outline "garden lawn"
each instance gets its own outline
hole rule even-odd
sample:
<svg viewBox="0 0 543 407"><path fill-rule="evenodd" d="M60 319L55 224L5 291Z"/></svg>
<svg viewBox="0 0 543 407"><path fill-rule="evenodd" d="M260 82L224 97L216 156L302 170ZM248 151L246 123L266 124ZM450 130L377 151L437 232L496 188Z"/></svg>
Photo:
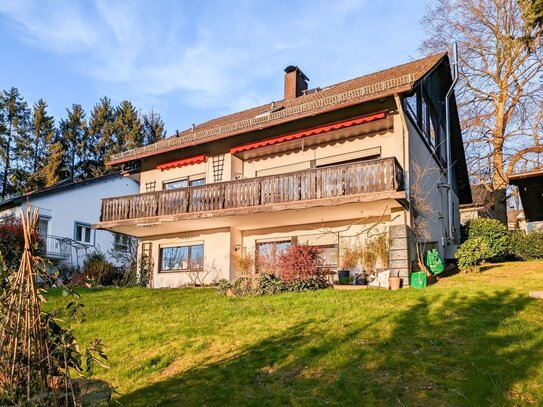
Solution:
<svg viewBox="0 0 543 407"><path fill-rule="evenodd" d="M331 406L376 405L448 406L519 405L543 405L543 301L529 298L529 290L543 290L543 261L494 264L475 274L461 274L441 279L438 284L421 290L409 289L397 291L373 290L343 291L330 289L313 292L246 298L231 298L218 295L214 289L175 289L101 288L80 290L87 320L73 327L83 347L94 338L101 338L106 345L111 368L98 370L96 376L110 382L121 393L115 397L125 406L240 406L326 405ZM49 307L68 302L57 289L48 293Z"/></svg>

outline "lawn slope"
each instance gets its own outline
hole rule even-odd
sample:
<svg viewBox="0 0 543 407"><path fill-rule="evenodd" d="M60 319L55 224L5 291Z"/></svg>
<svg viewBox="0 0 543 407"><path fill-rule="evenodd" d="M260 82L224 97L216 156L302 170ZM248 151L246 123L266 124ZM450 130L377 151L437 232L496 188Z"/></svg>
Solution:
<svg viewBox="0 0 543 407"><path fill-rule="evenodd" d="M365 405L405 405L420 406L543 405L543 301L528 298L528 290L543 290L543 261L491 265L481 273L448 277L431 287L421 290L408 289L394 292L375 290L349 291L325 290L317 292L250 298L231 298L219 296L211 289L152 290L148 289L97 289L81 290L87 316L85 322L75 326L75 333L83 345L98 336L106 343L112 369L99 371L97 375L112 383L121 394L116 397L124 406L176 406L180 405L239 406L325 405L330 406ZM49 293L49 305L67 301L57 290Z"/></svg>

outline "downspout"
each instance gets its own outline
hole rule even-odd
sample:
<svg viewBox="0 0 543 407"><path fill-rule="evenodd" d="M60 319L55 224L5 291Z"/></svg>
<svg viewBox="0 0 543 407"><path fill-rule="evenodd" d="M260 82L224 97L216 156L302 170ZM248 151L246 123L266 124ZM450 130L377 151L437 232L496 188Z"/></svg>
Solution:
<svg viewBox="0 0 543 407"><path fill-rule="evenodd" d="M453 76L452 83L446 95L445 100L446 126L446 152L447 158L446 162L447 168L447 208L448 206L447 234L446 239L448 243L452 242L454 240L453 227L453 217L452 194L452 186L453 182L452 177L452 155L451 140L450 117L450 98L454 92L454 88L458 80L458 68L457 43L455 42L453 46L453 59L452 63L453 71Z"/></svg>

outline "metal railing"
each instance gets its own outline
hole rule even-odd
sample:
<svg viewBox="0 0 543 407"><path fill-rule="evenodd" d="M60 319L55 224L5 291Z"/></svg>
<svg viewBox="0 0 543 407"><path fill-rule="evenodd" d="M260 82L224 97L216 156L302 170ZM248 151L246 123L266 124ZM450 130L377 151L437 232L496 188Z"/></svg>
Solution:
<svg viewBox="0 0 543 407"><path fill-rule="evenodd" d="M72 247L70 243L71 239L57 236L49 235L41 236L45 244L45 256L49 258L65 259L71 256Z"/></svg>

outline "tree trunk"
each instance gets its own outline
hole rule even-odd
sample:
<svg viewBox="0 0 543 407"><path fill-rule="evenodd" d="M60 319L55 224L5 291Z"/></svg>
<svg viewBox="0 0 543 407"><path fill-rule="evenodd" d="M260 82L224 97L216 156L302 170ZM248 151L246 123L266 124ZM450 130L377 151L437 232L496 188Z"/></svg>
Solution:
<svg viewBox="0 0 543 407"><path fill-rule="evenodd" d="M8 178L9 174L8 174L10 167L10 153L12 133L12 124L10 123L9 127L8 138L5 151L6 158L5 161L5 166L3 175L2 186L2 192L1 197L4 198L6 197L7 193Z"/></svg>
<svg viewBox="0 0 543 407"><path fill-rule="evenodd" d="M503 143L500 143L499 140L503 140L501 136L495 137L499 142L494 143L493 160L493 176L492 180L493 188L494 208L494 212L497 219L504 224L507 225L507 205L506 194L507 182L504 173Z"/></svg>

